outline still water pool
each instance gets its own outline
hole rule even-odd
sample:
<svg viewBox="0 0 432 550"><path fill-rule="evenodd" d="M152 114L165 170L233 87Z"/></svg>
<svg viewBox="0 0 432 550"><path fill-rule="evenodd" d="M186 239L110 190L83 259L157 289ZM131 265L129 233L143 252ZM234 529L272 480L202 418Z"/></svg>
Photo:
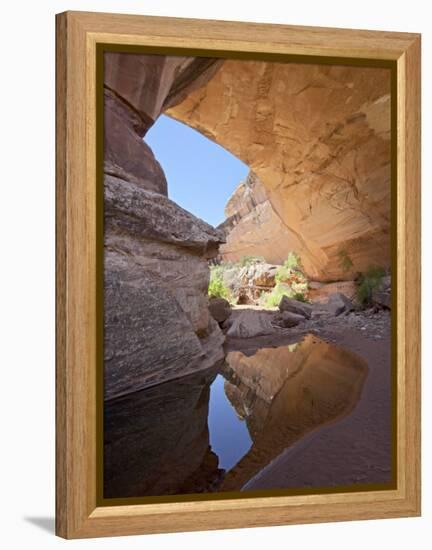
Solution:
<svg viewBox="0 0 432 550"><path fill-rule="evenodd" d="M211 385L210 392L208 423L210 439L210 446L219 458L219 466L225 470L231 469L246 453L250 448L252 444L252 439L249 433L245 419L239 416L230 402L225 392L225 378L219 373Z"/></svg>
<svg viewBox="0 0 432 550"><path fill-rule="evenodd" d="M297 343L273 348L261 348L250 356L236 350L228 353L223 366L171 381L106 403L104 413L104 494L105 498L152 496L223 491L240 491L256 475L281 453L309 433L350 413L359 401L368 366L357 356L310 334Z"/></svg>

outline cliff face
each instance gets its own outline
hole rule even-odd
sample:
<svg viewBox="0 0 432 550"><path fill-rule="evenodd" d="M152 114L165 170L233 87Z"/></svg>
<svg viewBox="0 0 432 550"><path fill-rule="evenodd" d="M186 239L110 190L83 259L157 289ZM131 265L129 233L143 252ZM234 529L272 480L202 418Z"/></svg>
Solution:
<svg viewBox="0 0 432 550"><path fill-rule="evenodd" d="M104 306L105 323L104 328L104 397L110 399L193 372L208 368L223 358L223 336L216 322L209 316L207 292L209 277L208 259L214 257L223 238L223 234L181 208L167 197L167 183L163 170L142 138L162 109L174 103L212 75L218 65L212 60L176 57L106 54L105 72L104 239L104 273L105 283Z"/></svg>
<svg viewBox="0 0 432 550"><path fill-rule="evenodd" d="M290 248L298 253L309 276L318 280L350 279L356 271L365 271L371 264L389 267L390 257L390 70L378 68L269 63L251 61L227 60L206 85L188 95L185 100L167 110L167 114L195 128L227 149L249 165L265 187L266 199L261 195L257 205L244 216L234 204L229 207L230 213L245 220L236 225L225 249L227 257L253 252L258 232L269 247L267 261L278 262L286 255L287 241ZM347 269L346 256L353 265ZM251 212L256 212L256 219L252 222ZM239 189L240 197L245 189Z"/></svg>
<svg viewBox="0 0 432 550"><path fill-rule="evenodd" d="M150 149L140 135L143 130L142 121L138 113L109 90L104 89L104 130L105 138L104 161L104 173L134 183L147 190L167 195L167 183L164 172Z"/></svg>
<svg viewBox="0 0 432 550"><path fill-rule="evenodd" d="M223 336L217 324L209 315L207 293L209 271L206 259L216 254L220 236L213 228L182 209L165 196L145 190L133 183L110 176L105 176L105 398L111 398L212 366L223 357Z"/></svg>
<svg viewBox="0 0 432 550"><path fill-rule="evenodd" d="M225 214L227 218L225 222L218 227L225 232L226 243L220 247L220 255L224 261L230 261L235 262L241 260L245 256L263 257L268 262L276 264L283 264L289 252L296 249L298 242L297 236L284 224L273 208L267 194L265 187L259 179L253 172L249 172L245 181L240 183L226 205Z"/></svg>

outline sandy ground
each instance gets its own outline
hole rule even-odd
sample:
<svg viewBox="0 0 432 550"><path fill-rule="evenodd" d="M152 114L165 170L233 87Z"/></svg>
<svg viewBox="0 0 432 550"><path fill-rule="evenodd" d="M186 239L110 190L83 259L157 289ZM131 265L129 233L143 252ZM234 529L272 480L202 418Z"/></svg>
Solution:
<svg viewBox="0 0 432 550"><path fill-rule="evenodd" d="M368 363L369 371L360 400L350 415L308 434L293 446L287 449L245 485L244 490L285 488L326 487L359 484L389 484L392 477L392 437L391 360L390 313L382 311L378 313L354 314L335 318L322 323L314 323L291 332L290 336L267 336L256 338L251 342L227 339L227 350L238 349L247 354L253 353L257 347L284 345L296 339L303 333L311 332L327 341L343 347L359 355Z"/></svg>

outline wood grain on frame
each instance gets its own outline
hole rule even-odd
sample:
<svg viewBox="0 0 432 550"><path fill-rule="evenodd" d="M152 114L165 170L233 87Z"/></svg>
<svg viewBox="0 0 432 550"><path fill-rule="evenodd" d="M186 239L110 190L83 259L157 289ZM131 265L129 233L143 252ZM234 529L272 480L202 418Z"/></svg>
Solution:
<svg viewBox="0 0 432 550"><path fill-rule="evenodd" d="M57 157L56 168L57 250L56 457L56 531L59 536L70 538L211 529L374 518L413 516L420 512L420 36L414 34L163 18L78 12L66 12L57 16ZM397 486L396 490L172 503L97 507L96 491L97 465L96 442L96 369L97 347L96 302L97 291L96 137L96 47L98 43L156 46L237 52L252 52L397 61L397 253L397 353L398 457Z"/></svg>

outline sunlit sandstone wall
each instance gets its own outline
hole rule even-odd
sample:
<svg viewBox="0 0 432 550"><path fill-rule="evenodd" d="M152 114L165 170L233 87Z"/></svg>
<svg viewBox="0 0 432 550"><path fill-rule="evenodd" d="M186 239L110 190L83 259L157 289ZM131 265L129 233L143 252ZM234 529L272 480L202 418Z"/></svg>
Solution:
<svg viewBox="0 0 432 550"><path fill-rule="evenodd" d="M167 110L167 114L197 129L247 163L263 184L269 204L252 209L254 215L246 220L243 228L237 225L235 233L222 250L227 258L234 259L253 252L251 243L266 242L266 261L278 262L292 249L299 253L308 274L318 280L350 279L356 271L364 271L371 265L390 266L390 70L381 68L274 63L257 61L227 60L207 84L189 94L183 101ZM341 261L347 254L354 265L348 271Z"/></svg>
<svg viewBox="0 0 432 550"><path fill-rule="evenodd" d="M142 138L162 111L199 130L246 162L262 183L260 198L266 206L266 225L255 215L254 238L266 243L266 260L279 262L290 249L299 252L308 275L323 280L349 278L373 264L388 266L390 261L390 74L387 69L273 63L109 53L105 60L105 207L110 216L105 228L105 330L105 397L113 397L202 368L222 357L222 335L208 315L206 300L208 277L207 259L215 256L224 235L183 210L167 198L167 183L161 167ZM354 265L348 272L341 264L341 256L350 258ZM228 236L227 253L239 244ZM162 336L163 330L172 337L169 346ZM159 223L161 213L166 214L163 224ZM169 348L174 356L163 357ZM239 246L235 254L244 255Z"/></svg>

